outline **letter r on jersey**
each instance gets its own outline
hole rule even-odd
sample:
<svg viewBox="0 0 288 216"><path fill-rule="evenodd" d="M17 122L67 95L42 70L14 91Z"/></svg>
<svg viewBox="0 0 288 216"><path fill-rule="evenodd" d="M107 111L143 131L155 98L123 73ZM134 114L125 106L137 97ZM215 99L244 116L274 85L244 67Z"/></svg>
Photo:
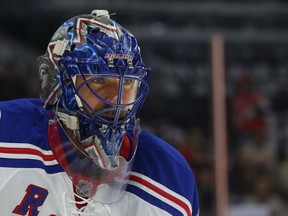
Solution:
<svg viewBox="0 0 288 216"><path fill-rule="evenodd" d="M14 214L23 215L27 215L28 212L28 216L37 216L39 212L38 209L41 205L42 206L48 194L48 191L44 188L31 184L27 187L26 192L26 193L21 203L17 206L15 208L13 211Z"/></svg>

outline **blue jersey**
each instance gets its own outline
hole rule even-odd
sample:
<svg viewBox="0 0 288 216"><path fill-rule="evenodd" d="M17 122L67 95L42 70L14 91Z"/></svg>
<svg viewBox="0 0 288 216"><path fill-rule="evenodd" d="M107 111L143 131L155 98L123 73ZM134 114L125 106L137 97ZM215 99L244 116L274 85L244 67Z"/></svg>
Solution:
<svg viewBox="0 0 288 216"><path fill-rule="evenodd" d="M117 202L110 204L96 203L90 200L80 214L75 203L74 187L71 180L59 164L50 146L48 139L48 128L49 112L43 108L40 99L20 99L0 103L0 195L1 215L57 216L88 215L138 216L142 215L149 216L171 215L176 216L194 216L199 215L198 195L194 176L189 165L179 152L170 145L161 139L146 131L140 132L138 147L128 185L122 198Z"/></svg>

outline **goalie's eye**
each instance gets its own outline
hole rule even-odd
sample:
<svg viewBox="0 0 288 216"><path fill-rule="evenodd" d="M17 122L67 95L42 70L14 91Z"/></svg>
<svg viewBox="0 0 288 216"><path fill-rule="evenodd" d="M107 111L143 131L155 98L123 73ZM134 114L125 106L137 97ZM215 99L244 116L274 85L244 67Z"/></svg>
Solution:
<svg viewBox="0 0 288 216"><path fill-rule="evenodd" d="M129 79L125 79L124 81L124 85L133 85L135 81L136 80Z"/></svg>
<svg viewBox="0 0 288 216"><path fill-rule="evenodd" d="M105 82L104 78L98 78L100 79L95 79L90 82L94 83L105 83Z"/></svg>

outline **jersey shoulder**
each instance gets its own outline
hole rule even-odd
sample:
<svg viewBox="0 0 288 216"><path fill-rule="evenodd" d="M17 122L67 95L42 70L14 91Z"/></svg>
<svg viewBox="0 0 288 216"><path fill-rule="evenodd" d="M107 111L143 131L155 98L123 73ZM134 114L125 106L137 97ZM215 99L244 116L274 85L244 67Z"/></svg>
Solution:
<svg viewBox="0 0 288 216"><path fill-rule="evenodd" d="M4 101L0 102L0 142L4 142L27 143L36 144L36 142L40 142L39 138L43 138L47 133L48 119L49 115L48 111L44 109L40 100L41 99L15 99L17 100Z"/></svg>
<svg viewBox="0 0 288 216"><path fill-rule="evenodd" d="M198 196L197 188L195 178L190 166L184 157L171 145L162 139L143 129L139 136L139 141L131 176L130 184L128 190L145 200L159 207L173 215L197 215L199 211Z"/></svg>
<svg viewBox="0 0 288 216"><path fill-rule="evenodd" d="M176 166L178 167L182 167L189 170L189 172L191 171L190 167L188 163L185 158L181 155L179 151L170 144L150 132L144 130L140 133L139 140L138 150L137 152L141 155L145 154L146 155L150 157L155 157L156 161L162 162L166 162L170 165Z"/></svg>
<svg viewBox="0 0 288 216"><path fill-rule="evenodd" d="M0 102L0 167L6 167L11 169L18 168L22 168L25 170L28 168L35 168L45 170L46 173L53 173L64 172L58 164L49 144L48 137L48 128L49 112L44 109L40 100L41 99L18 99L14 100Z"/></svg>
<svg viewBox="0 0 288 216"><path fill-rule="evenodd" d="M30 115L34 116L44 112L47 112L43 107L42 103L40 99L32 98L21 98L23 99L19 99L4 101L0 101L0 110L2 114L6 114L4 113L10 114L21 115L23 114ZM3 116L4 115L1 115L1 121Z"/></svg>

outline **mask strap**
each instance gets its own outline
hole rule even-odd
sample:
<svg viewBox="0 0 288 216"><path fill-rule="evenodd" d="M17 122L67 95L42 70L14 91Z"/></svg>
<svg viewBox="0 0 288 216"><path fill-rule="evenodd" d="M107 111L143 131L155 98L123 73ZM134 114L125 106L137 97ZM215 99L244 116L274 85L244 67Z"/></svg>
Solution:
<svg viewBox="0 0 288 216"><path fill-rule="evenodd" d="M71 116L65 113L57 111L56 113L59 118L61 121L62 122L66 125L66 127L72 130L79 130L78 118L75 116Z"/></svg>
<svg viewBox="0 0 288 216"><path fill-rule="evenodd" d="M83 109L83 104L80 98L79 97L76 93L75 91L74 96L77 104L80 109ZM75 86L76 89L76 83L77 75L74 75L72 78L73 85Z"/></svg>

